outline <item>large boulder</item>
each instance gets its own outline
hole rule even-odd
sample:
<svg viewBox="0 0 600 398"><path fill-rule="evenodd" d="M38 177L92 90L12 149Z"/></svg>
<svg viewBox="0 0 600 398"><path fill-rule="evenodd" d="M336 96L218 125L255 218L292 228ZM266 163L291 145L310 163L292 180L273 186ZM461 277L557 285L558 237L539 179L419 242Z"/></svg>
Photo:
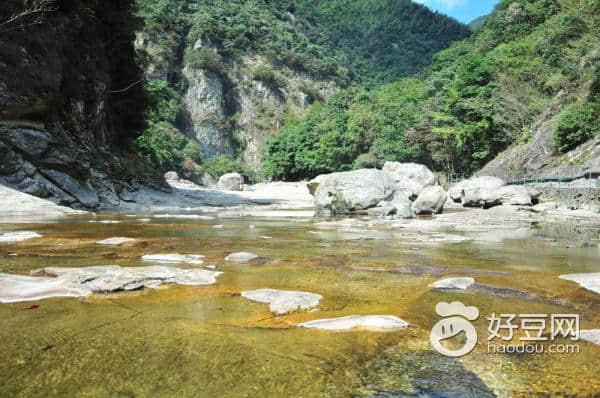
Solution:
<svg viewBox="0 0 600 398"><path fill-rule="evenodd" d="M363 169L354 171L335 173L328 175L322 179L314 194L315 212L318 215L325 215L348 214L359 213L364 210L374 207L381 202L391 199L395 190L395 181L389 173L375 169Z"/></svg>
<svg viewBox="0 0 600 398"><path fill-rule="evenodd" d="M219 190L238 191L242 191L244 183L244 177L238 173L234 172L235 173L229 173L225 174L220 177L217 185Z"/></svg>
<svg viewBox="0 0 600 398"><path fill-rule="evenodd" d="M501 205L509 205L532 206L539 196L538 192L532 189L522 186L502 186L495 189L487 189L483 188L475 189L466 189L462 191L461 200L464 207L477 207L488 208Z"/></svg>
<svg viewBox="0 0 600 398"><path fill-rule="evenodd" d="M310 194L314 196L316 190L320 184L320 183L326 179L328 175L319 175L307 183L307 190L308 188Z"/></svg>
<svg viewBox="0 0 600 398"><path fill-rule="evenodd" d="M173 171L169 171L164 174L164 177L167 182L170 181L179 181L179 176L177 172Z"/></svg>
<svg viewBox="0 0 600 398"><path fill-rule="evenodd" d="M437 177L426 166L414 163L409 163L389 162L389 161L384 164L383 170L391 174L397 184L397 188L408 193L410 197L417 197L422 190L426 187L437 185L438 181Z"/></svg>
<svg viewBox="0 0 600 398"><path fill-rule="evenodd" d="M88 208L97 208L100 203L98 196L96 192L87 181L83 182L75 179L69 175L56 170L46 169L41 172L62 190L73 196L75 198L84 206Z"/></svg>
<svg viewBox="0 0 600 398"><path fill-rule="evenodd" d="M430 186L423 189L415 201L412 205L412 208L416 215L433 214L438 214L442 212L444 204L447 199L447 195L443 188L439 186Z"/></svg>
<svg viewBox="0 0 600 398"><path fill-rule="evenodd" d="M478 176L480 177L475 177L465 180L459 182L453 185L448 191L448 195L453 202L460 203L463 195L463 191L474 190L494 190L501 187L506 185L505 181L499 178L491 176Z"/></svg>

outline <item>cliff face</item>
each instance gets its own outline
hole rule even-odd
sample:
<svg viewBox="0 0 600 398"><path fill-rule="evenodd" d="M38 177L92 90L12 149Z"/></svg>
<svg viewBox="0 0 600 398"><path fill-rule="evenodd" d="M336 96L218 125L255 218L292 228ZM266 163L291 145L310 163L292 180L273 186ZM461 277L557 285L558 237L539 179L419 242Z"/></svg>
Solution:
<svg viewBox="0 0 600 398"><path fill-rule="evenodd" d="M24 191L64 204L94 208L102 204L118 204L132 183L146 179L131 176L133 168L124 166L121 155L127 152L127 144L144 126L145 97L141 83L142 72L136 65L133 45L135 21L132 17L132 2L123 0L94 1L55 0L25 2L18 0L6 0L0 6L0 65L0 181Z"/></svg>

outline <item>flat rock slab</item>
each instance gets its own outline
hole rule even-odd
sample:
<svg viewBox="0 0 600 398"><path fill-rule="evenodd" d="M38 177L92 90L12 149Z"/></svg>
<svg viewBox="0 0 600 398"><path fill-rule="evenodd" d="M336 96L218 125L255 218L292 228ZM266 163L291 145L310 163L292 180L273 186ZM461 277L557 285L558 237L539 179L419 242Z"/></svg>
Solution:
<svg viewBox="0 0 600 398"><path fill-rule="evenodd" d="M161 218L186 219L207 220L213 220L216 218L212 216L201 215L189 214L158 214L153 216L155 218Z"/></svg>
<svg viewBox="0 0 600 398"><path fill-rule="evenodd" d="M278 315L283 315L294 311L310 309L317 306L322 298L321 295L306 292L292 291L283 291L271 289L258 289L260 290L245 291L241 293L242 297L246 298L250 300L269 304L270 311Z"/></svg>
<svg viewBox="0 0 600 398"><path fill-rule="evenodd" d="M431 285L434 289L452 290L465 290L473 285L475 282L474 278L468 277L461 278L450 278L437 281Z"/></svg>
<svg viewBox="0 0 600 398"><path fill-rule="evenodd" d="M595 293L600 294L600 273L583 273L579 274L560 275L560 279L567 280L578 283L582 287Z"/></svg>
<svg viewBox="0 0 600 398"><path fill-rule="evenodd" d="M100 241L96 242L97 244L106 245L121 245L126 243L130 243L135 241L136 240L132 238L120 237L113 237Z"/></svg>
<svg viewBox="0 0 600 398"><path fill-rule="evenodd" d="M352 315L347 317L325 319L306 322L299 324L298 327L337 331L347 331L355 329L375 331L393 331L408 327L410 325L405 321L395 316L383 315L372 315L364 316Z"/></svg>
<svg viewBox="0 0 600 398"><path fill-rule="evenodd" d="M248 262L258 258L260 257L256 254L248 252L235 252L237 253L232 253L225 257L225 261L234 262Z"/></svg>
<svg viewBox="0 0 600 398"><path fill-rule="evenodd" d="M23 231L19 232L9 232L0 234L0 243L4 242L5 243L19 242L35 238L42 237L43 236L35 232L29 231Z"/></svg>
<svg viewBox="0 0 600 398"><path fill-rule="evenodd" d="M600 329L593 329L591 330L580 330L580 339L589 342L593 344L600 345Z"/></svg>
<svg viewBox="0 0 600 398"><path fill-rule="evenodd" d="M192 255L170 254L154 254L152 255L145 255L141 257L143 261L163 263L184 263L196 265L201 265L204 261L204 255Z"/></svg>
<svg viewBox="0 0 600 398"><path fill-rule="evenodd" d="M120 291L129 291L144 288L155 288L164 284L197 285L207 285L214 284L218 276L223 273L199 269L187 270L163 266L135 267L124 268L114 265L77 268L45 268L35 272L36 276L26 276L6 274L0 274L0 303L5 303L37 300L56 297L83 297L93 293L104 293Z"/></svg>

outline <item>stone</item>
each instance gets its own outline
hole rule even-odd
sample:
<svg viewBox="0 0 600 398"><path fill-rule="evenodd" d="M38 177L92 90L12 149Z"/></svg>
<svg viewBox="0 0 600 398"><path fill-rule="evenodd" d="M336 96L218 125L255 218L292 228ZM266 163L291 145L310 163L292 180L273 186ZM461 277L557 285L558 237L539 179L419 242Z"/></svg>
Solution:
<svg viewBox="0 0 600 398"><path fill-rule="evenodd" d="M0 274L0 303L6 303L37 300L54 297L83 297L93 293L104 293L120 291L129 291L144 288L155 288L163 284L198 285L208 285L216 283L216 278L223 273L201 269L193 269L189 270L163 266L137 267L122 267L114 265L77 268L54 268L50 267L35 271L33 277L27 276L4 274Z"/></svg>
<svg viewBox="0 0 600 398"><path fill-rule="evenodd" d="M29 221L33 220L38 223L41 220L50 220L62 218L69 215L84 214L85 212L66 207L58 206L49 200L42 199L31 195L26 194L0 184L0 217L4 218L8 218L12 220L17 219L23 219Z"/></svg>
<svg viewBox="0 0 600 398"><path fill-rule="evenodd" d="M41 171L42 173L59 187L75 198L84 206L91 209L98 207L100 203L96 191L90 186L88 182L81 182L66 174L55 170L47 169Z"/></svg>
<svg viewBox="0 0 600 398"><path fill-rule="evenodd" d="M115 185L107 175L98 171L94 169L90 170L91 178L92 182L97 191L98 198L103 205L108 205L116 207L120 204L120 200L118 194L117 196Z"/></svg>
<svg viewBox="0 0 600 398"><path fill-rule="evenodd" d="M9 232L0 234L0 242L5 243L19 242L31 239L36 238L42 237L42 235L32 231L20 231L18 232Z"/></svg>
<svg viewBox="0 0 600 398"><path fill-rule="evenodd" d="M352 315L339 318L324 319L306 322L299 324L298 327L305 328L310 328L335 331L346 331L356 329L378 331L394 331L408 327L410 325L405 321L395 316L383 315L370 315L366 316Z"/></svg>
<svg viewBox="0 0 600 398"><path fill-rule="evenodd" d="M600 273L582 273L578 274L561 275L560 279L566 280L578 283L582 287L595 293L600 294Z"/></svg>
<svg viewBox="0 0 600 398"><path fill-rule="evenodd" d="M489 208L501 205L526 206L532 206L539 196L538 192L524 186L507 185L494 189L476 188L463 189L461 200L464 207L478 207Z"/></svg>
<svg viewBox="0 0 600 398"><path fill-rule="evenodd" d="M589 342L593 344L600 345L600 329L593 329L591 330L580 330L579 335L580 333L580 339Z"/></svg>
<svg viewBox="0 0 600 398"><path fill-rule="evenodd" d="M59 297L85 297L93 292L84 286L71 286L67 280L47 277L36 277L6 274L0 273L0 303L8 303L30 301Z"/></svg>
<svg viewBox="0 0 600 398"><path fill-rule="evenodd" d="M142 256L142 260L145 261L163 263L186 263L195 265L199 265L203 264L204 260L204 255L192 255L170 254L154 254L152 255L146 255Z"/></svg>
<svg viewBox="0 0 600 398"><path fill-rule="evenodd" d="M451 290L465 290L473 285L475 282L474 278L466 277L462 278L450 278L437 281L431 286L436 289Z"/></svg>
<svg viewBox="0 0 600 398"><path fill-rule="evenodd" d="M214 179L210 174L206 173L204 173L201 178L200 180L200 184L205 187L208 188L212 189L212 188L216 187L216 183Z"/></svg>
<svg viewBox="0 0 600 398"><path fill-rule="evenodd" d="M461 181L453 185L448 191L448 195L452 201L459 203L461 202L462 194L463 190L475 189L479 189L494 190L503 186L507 184L505 181L499 178L491 176L480 176L476 177L473 177L469 179Z"/></svg>
<svg viewBox="0 0 600 398"><path fill-rule="evenodd" d="M29 129L15 128L17 129L9 129L7 133L2 135L3 139L15 148L29 156L33 157L37 157L43 154L48 149L51 138L49 134L45 132Z"/></svg>
<svg viewBox="0 0 600 398"><path fill-rule="evenodd" d="M317 306L322 298L321 295L311 293L295 291L285 291L270 289L258 289L260 290L245 291L241 293L242 297L246 298L250 300L269 304L270 311L278 315L282 315L299 310L306 310Z"/></svg>
<svg viewBox="0 0 600 398"><path fill-rule="evenodd" d="M169 171L164 174L164 177L166 181L178 181L179 179L177 172L173 171Z"/></svg>
<svg viewBox="0 0 600 398"><path fill-rule="evenodd" d="M238 173L229 173L222 175L219 179L217 186L219 190L238 191L242 191L244 182L243 176Z"/></svg>
<svg viewBox="0 0 600 398"><path fill-rule="evenodd" d="M314 195L315 213L319 215L353 214L374 207L379 203L387 200L391 198L394 192L395 186L395 182L389 173L375 169L363 169L347 172L333 173L324 178L317 188Z"/></svg>
<svg viewBox="0 0 600 398"><path fill-rule="evenodd" d="M307 188L310 194L314 195L316 190L320 184L322 182L326 179L328 175L319 175L307 183Z"/></svg>
<svg viewBox="0 0 600 398"><path fill-rule="evenodd" d="M416 197L426 187L437 185L438 180L434 173L424 165L413 163L406 163L392 162L388 161L384 165L382 170L390 173L396 182L399 190L402 190L408 193L410 197Z"/></svg>
<svg viewBox="0 0 600 398"><path fill-rule="evenodd" d="M225 257L225 261L236 262L248 262L253 260L259 258L259 256L253 253L247 252L235 252L237 253L232 253Z"/></svg>
<svg viewBox="0 0 600 398"><path fill-rule="evenodd" d="M21 168L24 162L22 156L13 151L9 146L0 141L0 175L11 175L17 173Z"/></svg>
<svg viewBox="0 0 600 398"><path fill-rule="evenodd" d="M121 245L127 243L131 243L135 241L136 240L132 238L120 237L113 237L107 239L96 242L97 244L106 245Z"/></svg>
<svg viewBox="0 0 600 398"><path fill-rule="evenodd" d="M412 209L417 215L432 214L440 214L443 210L444 204L447 199L447 195L443 188L439 186L430 186L423 189L415 201L412 205Z"/></svg>

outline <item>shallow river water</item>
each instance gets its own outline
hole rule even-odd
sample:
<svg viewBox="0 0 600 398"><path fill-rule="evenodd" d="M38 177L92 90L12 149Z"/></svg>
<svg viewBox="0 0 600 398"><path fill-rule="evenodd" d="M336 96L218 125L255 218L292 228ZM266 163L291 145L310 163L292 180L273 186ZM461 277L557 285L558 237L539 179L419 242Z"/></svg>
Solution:
<svg viewBox="0 0 600 398"><path fill-rule="evenodd" d="M469 233L467 241L448 241L439 234L421 234L377 227L369 229L321 224L299 213L300 217L226 217L213 220L115 216L104 215L95 221L121 221L117 223L90 222L86 216L52 224L0 224L0 231L34 230L44 237L13 244L0 244L0 272L28 274L30 270L50 266L72 267L98 265L142 266L141 255L159 253L205 254L205 264L225 273L211 286L166 286L133 292L0 305L0 396L115 397L175 396L180 397L340 397L463 396L468 397L558 395L583 396L600 395L600 346L578 341L579 353L498 354L488 352L488 319L491 314L580 314L581 329L600 329L600 296L558 276L564 274L600 271L597 230L583 247L566 247L537 229L500 234ZM428 332L440 319L434 308L440 302L460 301L479 308L481 316L473 322L480 339L473 352L461 358L447 358L432 349ZM367 331L336 332L296 328L297 323L324 318L366 314L398 316L412 325L396 332ZM262 288L313 292L324 296L317 310L274 316L266 305L241 298L240 291ZM461 291L438 291L429 286L440 278L472 276L480 287ZM262 258L249 264L229 264L223 260L227 254L239 251L255 252ZM94 242L116 236L136 238L136 243L120 246L101 246ZM556 343L574 344L570 339L560 339Z"/></svg>

